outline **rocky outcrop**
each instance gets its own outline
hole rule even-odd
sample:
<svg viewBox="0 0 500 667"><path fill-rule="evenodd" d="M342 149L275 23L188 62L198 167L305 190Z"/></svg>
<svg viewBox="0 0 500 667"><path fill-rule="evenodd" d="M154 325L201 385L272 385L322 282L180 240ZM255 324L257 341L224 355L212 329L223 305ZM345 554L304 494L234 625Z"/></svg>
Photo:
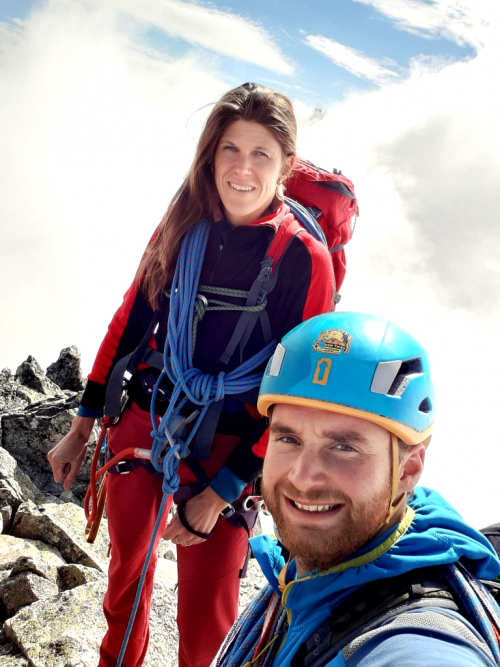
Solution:
<svg viewBox="0 0 500 667"><path fill-rule="evenodd" d="M71 346L62 350L57 361L47 367L46 376L60 388L73 391L78 392L84 389L84 381L81 369L81 353L77 347Z"/></svg>
<svg viewBox="0 0 500 667"><path fill-rule="evenodd" d="M0 514L0 618L0 667L94 667L98 662L99 646L106 627L101 603L107 586L108 549L109 539L105 517L94 545L84 540L86 522L81 502L88 483L90 460L89 455L72 490L63 492L62 486L54 483L46 454L68 431L79 402L78 392L82 387L78 349L66 348L45 375L33 357L29 357L18 369L14 377L6 368L0 375ZM146 667L172 667L177 664L176 590L177 580L176 552L172 544L161 541L151 610L149 650L144 663ZM243 581L239 606L244 607L255 595L263 581L255 561L250 561L248 578ZM89 447L92 453L98 434L94 432Z"/></svg>

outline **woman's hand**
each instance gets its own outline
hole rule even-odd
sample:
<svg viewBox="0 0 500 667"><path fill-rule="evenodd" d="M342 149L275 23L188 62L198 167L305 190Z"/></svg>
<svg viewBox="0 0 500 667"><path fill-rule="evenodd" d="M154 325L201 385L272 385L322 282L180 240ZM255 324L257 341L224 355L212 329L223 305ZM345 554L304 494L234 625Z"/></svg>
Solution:
<svg viewBox="0 0 500 667"><path fill-rule="evenodd" d="M185 506L185 516L188 524L199 532L206 533L210 533L214 527L222 510L229 504L224 500L209 486L198 495L190 499ZM182 524L177 514L172 519L163 534L163 538L171 541L176 544L184 546L189 546L203 542L202 538L198 537L186 529Z"/></svg>
<svg viewBox="0 0 500 667"><path fill-rule="evenodd" d="M73 421L69 433L49 451L47 457L52 469L55 482L64 482L63 486L65 490L69 490L75 481L85 455L87 450L87 445L95 420L91 418L76 416Z"/></svg>

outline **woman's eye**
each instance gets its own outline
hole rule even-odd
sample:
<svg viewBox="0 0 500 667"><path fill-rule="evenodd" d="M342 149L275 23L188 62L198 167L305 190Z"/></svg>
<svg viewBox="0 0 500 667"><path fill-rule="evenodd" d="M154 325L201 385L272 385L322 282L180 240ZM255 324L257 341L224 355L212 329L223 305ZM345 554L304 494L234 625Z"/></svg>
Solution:
<svg viewBox="0 0 500 667"><path fill-rule="evenodd" d="M261 151L257 151L257 156L262 157L263 157L267 158L268 156L267 154Z"/></svg>
<svg viewBox="0 0 500 667"><path fill-rule="evenodd" d="M228 145L224 146L223 145L223 150L228 151L234 151L236 150L234 146Z"/></svg>

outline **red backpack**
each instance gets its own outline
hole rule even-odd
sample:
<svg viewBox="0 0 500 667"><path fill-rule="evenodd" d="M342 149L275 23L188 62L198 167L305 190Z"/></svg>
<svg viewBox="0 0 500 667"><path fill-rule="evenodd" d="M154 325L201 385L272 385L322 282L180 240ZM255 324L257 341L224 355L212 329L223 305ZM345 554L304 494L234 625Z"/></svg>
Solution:
<svg viewBox="0 0 500 667"><path fill-rule="evenodd" d="M292 172L286 183L287 200L289 198L296 201L308 210L317 221L323 232L332 257L337 293L342 285L346 271L346 259L344 249L347 242L351 239L359 210L352 182L335 169L331 173L317 167L307 160L296 158ZM293 213L297 213L292 205ZM337 303L340 297L336 296Z"/></svg>

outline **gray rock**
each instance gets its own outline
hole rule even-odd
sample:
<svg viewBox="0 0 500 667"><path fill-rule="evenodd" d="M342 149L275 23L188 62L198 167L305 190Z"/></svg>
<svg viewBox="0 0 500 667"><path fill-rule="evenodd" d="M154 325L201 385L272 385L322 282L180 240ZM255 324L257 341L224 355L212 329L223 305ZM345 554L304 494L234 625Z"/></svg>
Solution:
<svg viewBox="0 0 500 667"><path fill-rule="evenodd" d="M17 647L9 641L2 627L0 631L0 667L28 667L28 663Z"/></svg>
<svg viewBox="0 0 500 667"><path fill-rule="evenodd" d="M0 447L0 506L10 508L10 512L1 510L4 522L8 528L12 515L17 509L20 503L29 500L36 503L45 502L47 498L31 481L28 476L23 473L16 461L4 448Z"/></svg>
<svg viewBox="0 0 500 667"><path fill-rule="evenodd" d="M94 568L92 568L77 564L68 564L58 567L58 586L61 591L70 590L79 586L94 582L107 576Z"/></svg>
<svg viewBox="0 0 500 667"><path fill-rule="evenodd" d="M32 667L64 667L80 665L87 667L95 667L98 661L98 650L106 628L102 607L102 600L106 587L106 581L102 580L63 592L56 596L36 602L18 612L15 616L4 623L5 632L10 641L14 643L28 659Z"/></svg>
<svg viewBox="0 0 500 667"><path fill-rule="evenodd" d="M177 560L177 555L175 546L173 546L171 542L163 539L160 539L158 551L158 555L160 559L167 559L176 562Z"/></svg>
<svg viewBox="0 0 500 667"><path fill-rule="evenodd" d="M46 396L54 396L61 393L61 388L47 378L41 367L33 356L29 355L27 359L18 367L14 379L20 384L36 391Z"/></svg>
<svg viewBox="0 0 500 667"><path fill-rule="evenodd" d="M23 609L5 622L4 627L8 639L19 648L28 659L32 667L94 667L98 662L99 647L106 628L102 607L102 601L106 587L106 580L102 579L61 593L57 596L37 602ZM177 657L176 596L160 582L155 581L150 621L151 638L148 653L144 663L145 667L173 667L178 664Z"/></svg>
<svg viewBox="0 0 500 667"><path fill-rule="evenodd" d="M20 505L14 519L11 531L12 535L18 537L41 540L57 548L67 562L85 565L103 571L107 570L108 562L107 553L109 540L106 520L102 519L101 528L94 544L87 543L84 538L86 521L83 509L71 503L63 504L48 503L37 507L31 501Z"/></svg>
<svg viewBox="0 0 500 667"><path fill-rule="evenodd" d="M71 490L64 490L59 496L59 500L66 503L71 502L75 504L80 507L83 507L83 501L76 497Z"/></svg>
<svg viewBox="0 0 500 667"><path fill-rule="evenodd" d="M259 566L257 561L254 559L250 559L247 572L247 577L241 580L240 591L239 606L240 614L245 609L248 604L255 598L260 589L264 586L267 581Z"/></svg>
<svg viewBox="0 0 500 667"><path fill-rule="evenodd" d="M0 535L0 574L7 572L7 577L18 562L24 558L32 558L35 563L42 563L44 564L37 567L44 567L46 575L55 581L57 576L57 569L66 563L57 549L38 540L22 539L9 535Z"/></svg>
<svg viewBox="0 0 500 667"><path fill-rule="evenodd" d="M39 401L43 399L44 395L32 389L25 387L15 380L10 370L6 368L0 372L0 415L9 413L13 413L21 411L28 405Z"/></svg>
<svg viewBox="0 0 500 667"><path fill-rule="evenodd" d="M22 608L40 600L56 595L59 591L57 585L44 577L39 576L31 571L24 571L15 575L12 574L7 578L0 582L0 599L3 603L7 616L12 617Z"/></svg>
<svg viewBox="0 0 500 667"><path fill-rule="evenodd" d="M2 418L2 446L15 458L22 470L42 492L58 496L62 491L62 485L54 482L51 468L46 455L68 432L79 405L79 394L64 394L57 397L50 397L37 404L27 407L23 413L9 414ZM72 488L73 494L80 499L84 497L88 484L91 460L98 434L98 429L96 426L89 440L88 454L81 468L76 481Z"/></svg>
<svg viewBox="0 0 500 667"><path fill-rule="evenodd" d="M79 348L72 346L62 350L57 361L50 365L47 369L46 376L61 388L73 391L80 391L84 389L84 382L81 367L81 354Z"/></svg>

